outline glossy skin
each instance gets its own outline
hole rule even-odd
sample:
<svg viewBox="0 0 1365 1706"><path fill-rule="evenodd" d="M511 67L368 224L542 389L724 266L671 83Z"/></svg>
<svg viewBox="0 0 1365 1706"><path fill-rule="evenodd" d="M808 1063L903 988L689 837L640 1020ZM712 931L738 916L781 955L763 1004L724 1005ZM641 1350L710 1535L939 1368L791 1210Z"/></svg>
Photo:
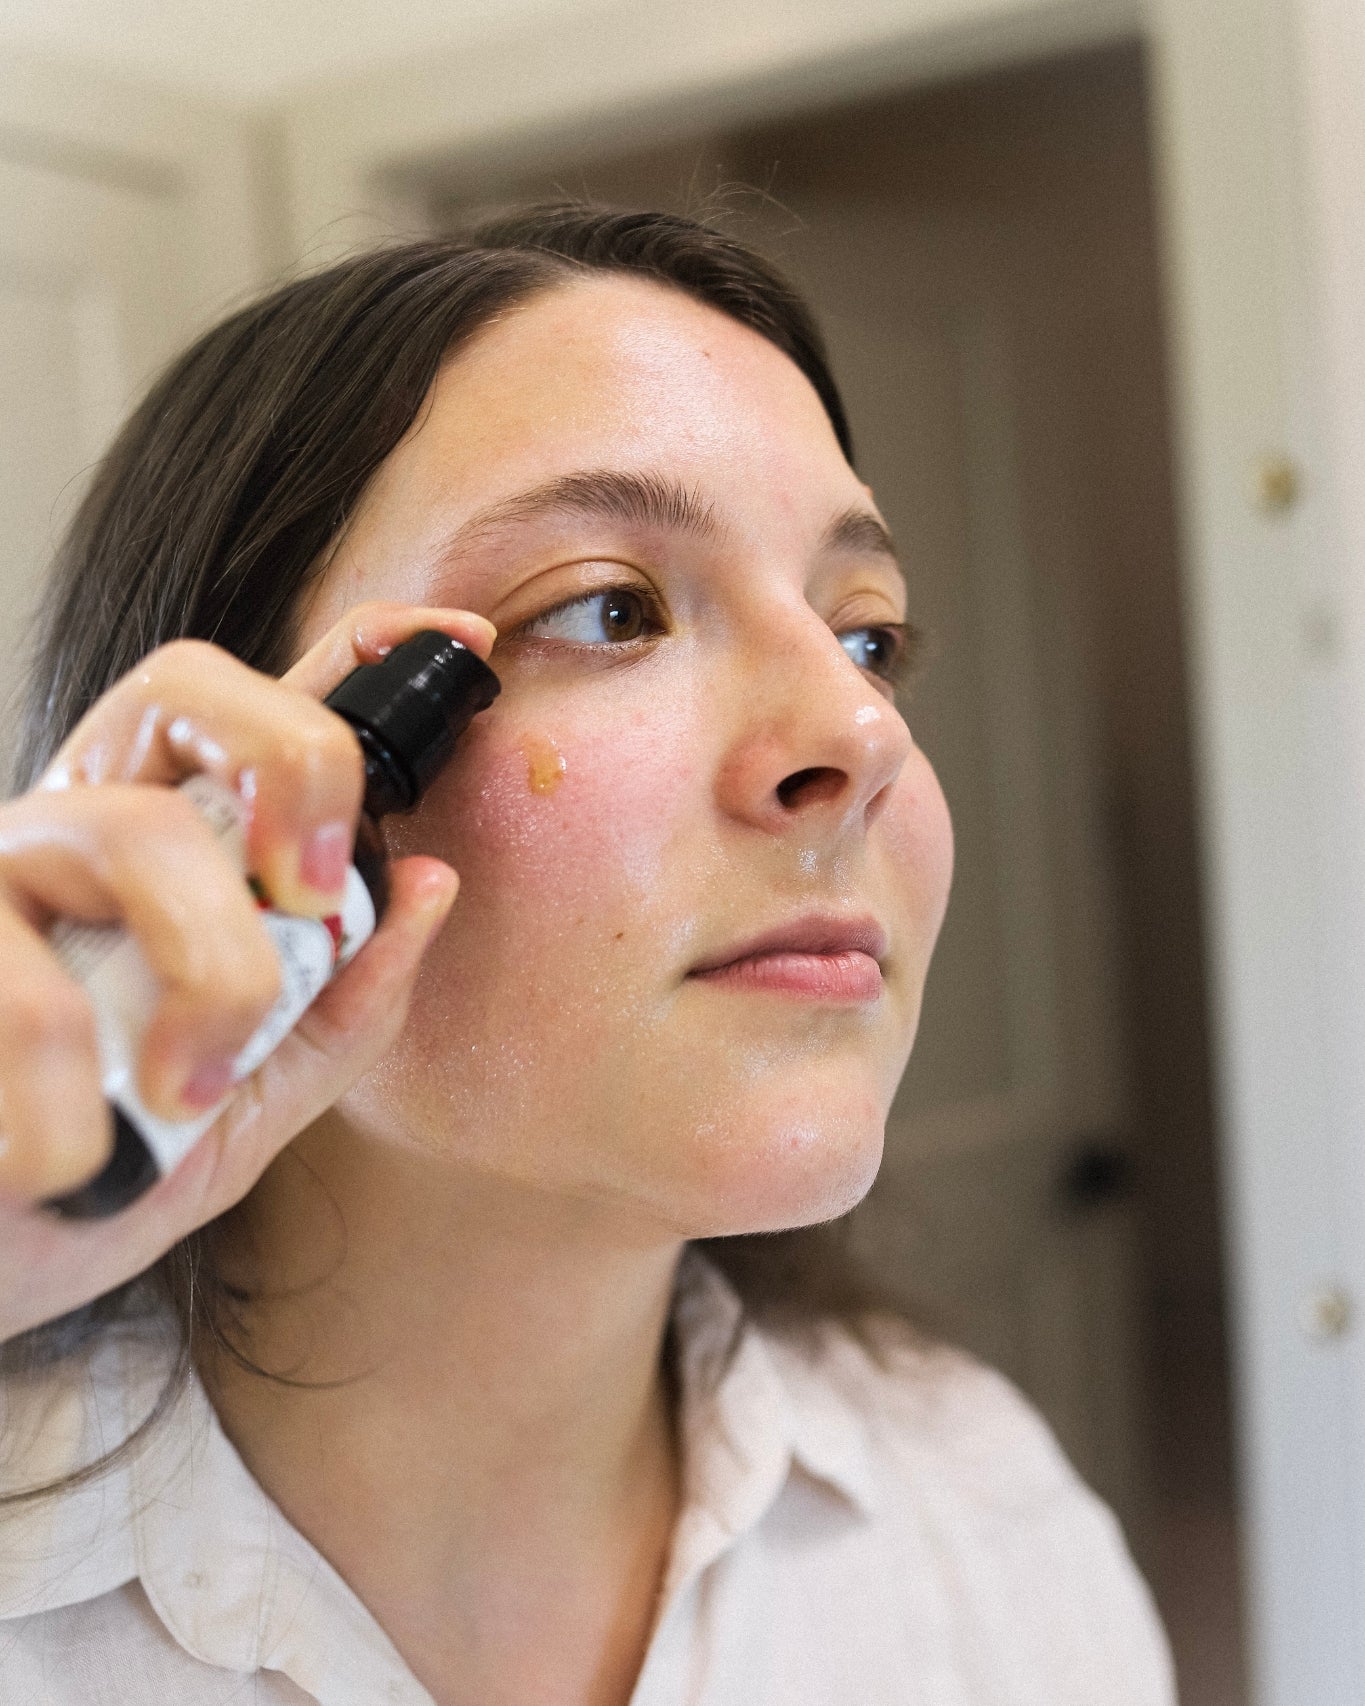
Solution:
<svg viewBox="0 0 1365 1706"><path fill-rule="evenodd" d="M914 1035L924 977L947 897L952 841L940 789L878 676L858 667L843 643L905 616L901 576L865 530L835 550L821 543L831 523L851 512L876 516L869 494L843 459L814 390L787 358L754 334L675 292L627 279L596 279L555 292L504 318L442 372L422 422L382 468L308 618L311 633L361 597L459 603L489 616L501 635L492 657L504 690L416 814L389 827L396 850L439 854L462 873L462 900L426 958L402 1040L344 1102L344 1115L384 1142L421 1145L483 1172L618 1205L624 1215L683 1237L756 1229L831 1217L855 1203L876 1172L886 1111ZM888 940L877 999L838 999L688 975L764 931L810 914L877 921ZM602 470L676 483L709 508L706 530L553 510L468 530L475 518L549 481ZM621 609L638 640L612 641L604 602L563 611L564 602L616 586L649 595L650 627L628 600Z"/></svg>

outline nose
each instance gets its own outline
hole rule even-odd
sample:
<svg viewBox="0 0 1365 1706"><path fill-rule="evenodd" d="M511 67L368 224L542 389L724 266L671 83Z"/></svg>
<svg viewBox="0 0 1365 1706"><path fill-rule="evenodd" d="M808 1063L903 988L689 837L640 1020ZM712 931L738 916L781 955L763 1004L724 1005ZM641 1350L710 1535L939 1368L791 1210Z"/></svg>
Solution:
<svg viewBox="0 0 1365 1706"><path fill-rule="evenodd" d="M789 629L790 643L746 660L735 688L739 710L735 734L721 762L717 786L720 806L727 815L778 836L798 831L832 839L864 832L876 818L914 745L908 727L896 708L854 663L835 634L812 612L797 636Z"/></svg>

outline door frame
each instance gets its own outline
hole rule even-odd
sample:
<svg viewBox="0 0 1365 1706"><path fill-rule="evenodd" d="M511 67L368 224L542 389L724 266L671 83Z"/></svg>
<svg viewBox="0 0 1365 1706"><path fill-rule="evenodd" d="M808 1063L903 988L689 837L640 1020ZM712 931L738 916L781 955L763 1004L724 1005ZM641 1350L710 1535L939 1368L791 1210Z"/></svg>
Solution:
<svg viewBox="0 0 1365 1706"><path fill-rule="evenodd" d="M1155 94L1153 143L1161 188L1177 468L1202 828L1250 1606L1249 1647L1257 1706L1349 1706L1365 1686L1365 1356L1349 1305L1365 1296L1365 1174L1358 1151L1365 1120L1365 793L1351 712L1365 700L1365 671L1342 531L1342 490L1323 423L1333 417L1293 11L1310 0L1126 0L774 0L727 8L706 0L649 8L620 1L554 13L411 66L317 88L289 103L283 121L294 250L309 264L420 220L418 186L438 164L447 181L658 140L1137 35L1146 43Z"/></svg>

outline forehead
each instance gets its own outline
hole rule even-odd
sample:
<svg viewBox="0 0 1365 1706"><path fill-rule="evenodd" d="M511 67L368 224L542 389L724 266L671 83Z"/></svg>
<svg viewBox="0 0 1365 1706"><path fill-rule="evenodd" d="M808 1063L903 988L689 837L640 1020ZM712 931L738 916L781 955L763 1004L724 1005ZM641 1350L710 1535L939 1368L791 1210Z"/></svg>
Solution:
<svg viewBox="0 0 1365 1706"><path fill-rule="evenodd" d="M373 499L440 501L443 508L485 504L577 468L672 468L680 478L701 484L728 511L763 501L790 502L804 494L825 521L830 503L846 502L863 489L843 457L817 393L793 362L760 335L676 290L644 280L598 274L544 291L501 315L445 363L413 428L379 472Z"/></svg>

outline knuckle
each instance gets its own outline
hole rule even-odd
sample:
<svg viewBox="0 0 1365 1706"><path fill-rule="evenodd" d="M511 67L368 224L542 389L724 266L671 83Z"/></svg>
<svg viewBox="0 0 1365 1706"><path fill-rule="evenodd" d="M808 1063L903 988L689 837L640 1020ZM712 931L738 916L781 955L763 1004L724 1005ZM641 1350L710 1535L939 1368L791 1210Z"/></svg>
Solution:
<svg viewBox="0 0 1365 1706"><path fill-rule="evenodd" d="M144 658L140 668L157 680L166 677L182 679L188 676L201 677L206 669L219 669L226 655L209 641L186 637L178 637L165 642Z"/></svg>
<svg viewBox="0 0 1365 1706"><path fill-rule="evenodd" d="M354 633L376 622L382 623L406 611L407 607L397 600L365 600L349 608L338 627L345 632Z"/></svg>
<svg viewBox="0 0 1365 1706"><path fill-rule="evenodd" d="M239 689L255 674L248 666L221 647L199 638L177 637L167 641L149 653L111 689L108 698L113 701L155 702L161 699L174 710L182 698L192 705Z"/></svg>
<svg viewBox="0 0 1365 1706"><path fill-rule="evenodd" d="M174 692L182 683L202 683L207 671L217 671L225 655L208 641L174 637L148 653L125 675L116 682L105 697L108 704L115 707Z"/></svg>
<svg viewBox="0 0 1365 1706"><path fill-rule="evenodd" d="M347 788L358 787L362 772L362 759L355 735L343 719L315 704L306 719L300 718L283 739L281 752L282 764L291 782L308 796L315 796L344 783Z"/></svg>

